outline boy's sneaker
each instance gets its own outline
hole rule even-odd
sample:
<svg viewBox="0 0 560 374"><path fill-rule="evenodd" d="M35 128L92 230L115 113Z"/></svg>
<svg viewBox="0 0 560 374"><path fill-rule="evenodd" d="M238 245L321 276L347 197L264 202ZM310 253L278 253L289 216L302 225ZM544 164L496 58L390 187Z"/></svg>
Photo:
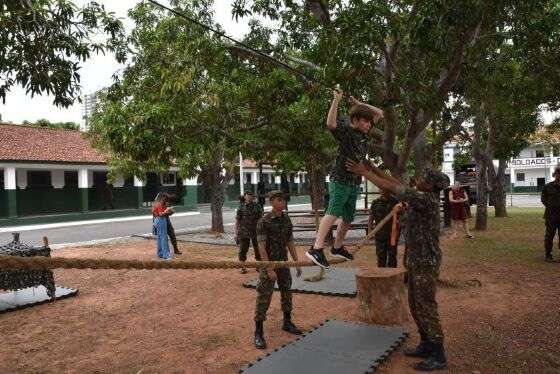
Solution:
<svg viewBox="0 0 560 374"><path fill-rule="evenodd" d="M312 247L306 252L306 256L313 262L317 265L325 269L329 269L329 264L323 252L323 249L315 249Z"/></svg>
<svg viewBox="0 0 560 374"><path fill-rule="evenodd" d="M347 260L354 260L354 256L351 253L346 250L344 246L341 246L343 247L337 249L333 248L331 250L331 255L335 257L343 258Z"/></svg>
<svg viewBox="0 0 560 374"><path fill-rule="evenodd" d="M554 261L552 255L546 255L545 260L545 262L549 263L553 263Z"/></svg>

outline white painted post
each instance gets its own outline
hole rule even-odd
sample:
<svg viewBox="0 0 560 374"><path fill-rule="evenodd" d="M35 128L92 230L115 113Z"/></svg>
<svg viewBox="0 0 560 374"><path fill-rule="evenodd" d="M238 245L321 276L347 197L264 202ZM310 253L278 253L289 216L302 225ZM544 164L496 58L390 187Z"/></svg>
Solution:
<svg viewBox="0 0 560 374"><path fill-rule="evenodd" d="M89 171L86 169L79 169L78 174L78 187L86 189L89 188Z"/></svg>
<svg viewBox="0 0 560 374"><path fill-rule="evenodd" d="M134 177L134 187L143 187L144 185L144 181L135 176Z"/></svg>
<svg viewBox="0 0 560 374"><path fill-rule="evenodd" d="M16 182L16 168L14 167L6 167L4 170L4 189L7 190L16 190L17 183Z"/></svg>
<svg viewBox="0 0 560 374"><path fill-rule="evenodd" d="M242 196L244 195L244 179L243 162L243 158L241 152L239 152L239 178L240 184L239 189L241 197Z"/></svg>
<svg viewBox="0 0 560 374"><path fill-rule="evenodd" d="M90 174L91 176L91 182L93 182L93 174L89 170L85 168L78 169L78 186L80 193L80 198L81 210L83 214L89 210L89 197L88 190L90 186Z"/></svg>

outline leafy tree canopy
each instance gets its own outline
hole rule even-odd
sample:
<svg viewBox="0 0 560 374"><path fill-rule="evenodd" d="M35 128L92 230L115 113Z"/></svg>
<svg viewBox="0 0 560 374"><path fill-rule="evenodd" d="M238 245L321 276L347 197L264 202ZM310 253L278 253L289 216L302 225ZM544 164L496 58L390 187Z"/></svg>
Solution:
<svg viewBox="0 0 560 374"><path fill-rule="evenodd" d="M92 53L103 53L107 50L113 51L119 63L125 60L126 45L119 42L124 34L122 22L104 9L103 5L93 1L79 8L71 0L0 0L0 84L0 97L5 104L8 92L15 85L22 86L31 97L45 93L54 96L54 105L68 107L79 97L80 83L80 64L90 58ZM104 41L100 40L99 33L108 35L108 39Z"/></svg>

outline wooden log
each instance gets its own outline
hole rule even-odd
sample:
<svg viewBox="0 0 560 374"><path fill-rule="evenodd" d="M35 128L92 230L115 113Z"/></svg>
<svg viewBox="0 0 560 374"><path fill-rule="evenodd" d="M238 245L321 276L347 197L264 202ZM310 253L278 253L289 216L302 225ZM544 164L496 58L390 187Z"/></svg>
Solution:
<svg viewBox="0 0 560 374"><path fill-rule="evenodd" d="M358 314L360 319L365 322L383 325L401 325L409 320L408 305L405 289L404 278L405 270L397 268L386 268L368 267L366 268L359 268L356 273L357 294L358 304Z"/></svg>

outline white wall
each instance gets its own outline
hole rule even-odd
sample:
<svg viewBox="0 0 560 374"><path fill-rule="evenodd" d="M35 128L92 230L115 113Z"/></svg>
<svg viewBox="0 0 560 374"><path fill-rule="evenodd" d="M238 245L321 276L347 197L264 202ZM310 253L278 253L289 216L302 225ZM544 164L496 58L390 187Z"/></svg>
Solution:
<svg viewBox="0 0 560 374"><path fill-rule="evenodd" d="M515 186L537 186L537 178L546 178L544 183L548 183L552 178L550 168L546 168L536 169L515 169L516 178L514 182L513 180ZM519 174L525 174L525 181L518 181Z"/></svg>

